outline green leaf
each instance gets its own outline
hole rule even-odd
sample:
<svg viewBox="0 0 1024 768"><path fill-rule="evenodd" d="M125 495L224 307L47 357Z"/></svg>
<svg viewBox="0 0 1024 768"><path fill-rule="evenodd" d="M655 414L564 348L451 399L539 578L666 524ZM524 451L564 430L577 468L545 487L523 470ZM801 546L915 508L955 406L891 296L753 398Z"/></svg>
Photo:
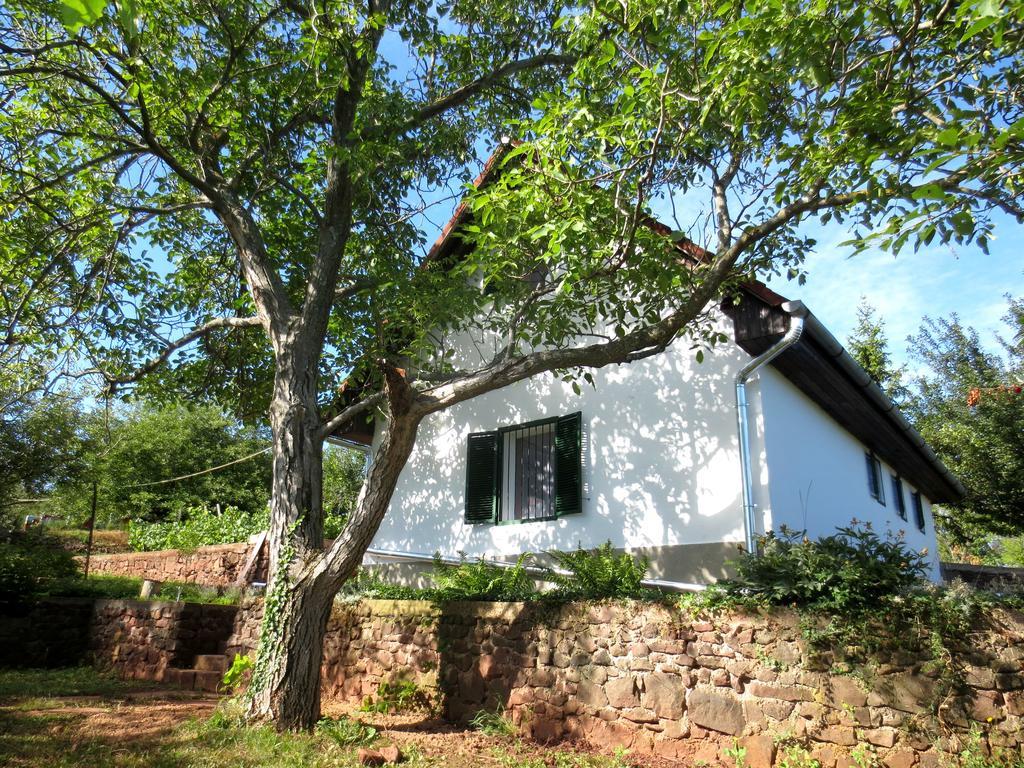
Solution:
<svg viewBox="0 0 1024 768"><path fill-rule="evenodd" d="M102 16L107 4L106 0L61 0L59 11L61 22L70 33L75 34L84 27L93 24Z"/></svg>

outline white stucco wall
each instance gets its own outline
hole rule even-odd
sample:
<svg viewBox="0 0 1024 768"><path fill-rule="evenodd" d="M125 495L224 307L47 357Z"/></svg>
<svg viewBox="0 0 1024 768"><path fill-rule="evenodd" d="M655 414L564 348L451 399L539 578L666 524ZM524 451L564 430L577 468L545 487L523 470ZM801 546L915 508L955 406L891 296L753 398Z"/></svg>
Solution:
<svg viewBox="0 0 1024 768"><path fill-rule="evenodd" d="M903 532L908 546L916 550L927 548L933 579L939 579L937 546L930 501L922 495L925 517L925 532L916 527L911 493L917 490L906 478L902 478L908 519L904 521L897 514L891 479L894 470L882 460L882 478L885 502L884 506L870 496L865 459L865 447L773 368L761 373L755 386L763 409L763 424L769 486L769 506L765 511L768 524L777 528L784 524L797 530L806 530L812 538L830 534L838 527L848 525L854 519L871 523L876 531Z"/></svg>
<svg viewBox="0 0 1024 768"><path fill-rule="evenodd" d="M581 382L582 395L552 375L544 375L477 398L431 416L422 423L415 448L401 476L390 509L372 546L391 550L481 556L596 546L608 540L625 548L743 541L740 480L733 386L735 372L750 357L731 343L707 354L703 363L697 364L685 339L662 354L633 364L607 367L593 372L597 389ZM467 438L468 434L582 411L584 452L584 496L582 513L551 521L501 525L466 525L463 521ZM480 338L466 350L464 363L478 363L492 354L491 344Z"/></svg>
<svg viewBox="0 0 1024 768"><path fill-rule="evenodd" d="M580 396L553 375L544 375L482 396L429 417L421 424L416 446L400 478L390 508L371 546L392 551L493 557L599 545L610 539L616 547L634 548L744 541L734 386L735 374L751 357L733 343L723 344L697 364L685 339L662 354L634 364L607 367L593 372L597 389L584 385ZM826 535L856 519L871 522L879 530L904 530L908 544L917 549L927 547L938 578L936 547L930 504L925 501L926 531L921 534L914 524L910 482L904 479L908 522L898 519L893 503L889 467L882 466L887 506L882 506L868 494L863 446L775 370L767 366L748 385L756 517L759 533L784 524L815 536ZM583 513L554 520L501 525L463 523L467 438L469 434L582 411L584 488ZM494 356L494 340L464 338L454 363L460 367L477 366ZM731 321L719 318L720 328L731 336Z"/></svg>

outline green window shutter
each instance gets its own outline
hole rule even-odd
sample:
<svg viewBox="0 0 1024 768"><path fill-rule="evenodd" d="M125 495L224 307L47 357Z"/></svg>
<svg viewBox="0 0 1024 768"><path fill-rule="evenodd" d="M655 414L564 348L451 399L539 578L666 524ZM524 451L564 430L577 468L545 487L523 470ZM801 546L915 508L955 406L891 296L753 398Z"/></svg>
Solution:
<svg viewBox="0 0 1024 768"><path fill-rule="evenodd" d="M582 512L582 423L581 412L557 419L555 430L556 491L555 500L555 516Z"/></svg>
<svg viewBox="0 0 1024 768"><path fill-rule="evenodd" d="M499 457L500 436L498 432L470 433L468 440L465 522L470 524L496 522L498 509Z"/></svg>

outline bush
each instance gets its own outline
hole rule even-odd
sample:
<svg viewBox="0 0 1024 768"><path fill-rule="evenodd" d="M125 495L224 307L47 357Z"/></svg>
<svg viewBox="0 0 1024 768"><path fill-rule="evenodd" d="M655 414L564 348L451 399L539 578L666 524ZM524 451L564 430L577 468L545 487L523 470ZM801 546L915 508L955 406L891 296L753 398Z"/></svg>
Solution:
<svg viewBox="0 0 1024 768"><path fill-rule="evenodd" d="M45 589L45 594L50 596L69 597L87 597L95 599L138 599L143 579L139 578L98 573L91 575L86 579L78 576L54 580Z"/></svg>
<svg viewBox="0 0 1024 768"><path fill-rule="evenodd" d="M34 533L13 533L7 541L0 542L0 599L9 599L35 594L57 580L72 577L77 573L77 566L71 554L50 537Z"/></svg>
<svg viewBox="0 0 1024 768"><path fill-rule="evenodd" d="M469 561L464 557L458 566L444 563L439 556L435 556L434 570L432 578L436 585L435 598L441 601L466 600L509 601L533 600L538 594L532 579L526 570L526 563L531 555L525 554L519 557L513 566L505 568L487 562L481 558L475 561Z"/></svg>
<svg viewBox="0 0 1024 768"><path fill-rule="evenodd" d="M875 608L894 595L907 593L912 587L923 585L927 571L925 556L909 549L901 538L890 534L880 536L872 530L870 523L859 524L855 521L850 527L838 529L836 534L816 540L809 539L804 531L797 532L783 527L778 534L772 532L759 539L759 555L745 553L735 562L736 578L721 581L709 589L710 596L740 602L750 602L762 605L790 605L830 614L852 614Z"/></svg>
<svg viewBox="0 0 1024 768"><path fill-rule="evenodd" d="M266 529L269 524L269 511L265 510L259 513L247 513L229 505L221 513L204 507L191 507L183 521L149 523L141 521L130 521L128 531L128 543L133 551L149 551L169 549L191 550L201 546L245 541L250 536Z"/></svg>
<svg viewBox="0 0 1024 768"><path fill-rule="evenodd" d="M581 547L571 552L549 551L550 555L559 567L570 572L569 576L553 575L559 595L572 598L600 599L609 598L636 598L649 597L654 593L642 585L649 566L649 560L645 558L636 559L627 553L615 554L612 543L609 541L593 550L585 550Z"/></svg>

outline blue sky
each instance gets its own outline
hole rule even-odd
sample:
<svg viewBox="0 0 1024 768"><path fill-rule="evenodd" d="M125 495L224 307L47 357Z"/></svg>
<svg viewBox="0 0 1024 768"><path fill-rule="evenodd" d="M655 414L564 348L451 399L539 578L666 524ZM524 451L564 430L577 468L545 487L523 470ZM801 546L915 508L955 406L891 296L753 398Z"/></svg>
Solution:
<svg viewBox="0 0 1024 768"><path fill-rule="evenodd" d="M938 317L957 312L963 323L976 327L986 345L996 346L995 333L1001 329L1001 317L1008 311L1004 294L1024 295L1024 228L1008 216L999 216L988 256L975 246L931 246L914 253L912 247L905 248L897 257L877 249L850 257L851 249L839 245L850 236L848 230L838 225L808 227L807 232L819 240L815 250L806 260L807 280L803 286L783 278L770 280L769 286L789 299L801 299L839 340L845 342L856 323L856 310L863 295L877 310L884 322L894 363L907 363L906 337L916 333L924 316Z"/></svg>

